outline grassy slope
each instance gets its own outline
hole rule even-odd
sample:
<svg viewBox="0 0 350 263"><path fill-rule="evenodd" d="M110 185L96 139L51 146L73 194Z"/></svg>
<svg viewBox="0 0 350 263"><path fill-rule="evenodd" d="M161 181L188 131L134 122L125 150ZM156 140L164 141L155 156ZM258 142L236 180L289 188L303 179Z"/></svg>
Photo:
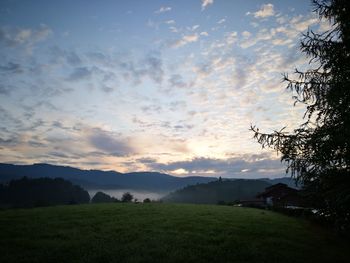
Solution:
<svg viewBox="0 0 350 263"><path fill-rule="evenodd" d="M350 255L345 244L334 238L327 232L304 221L267 211L245 208L235 208L223 206L196 205L154 204L100 204L96 205L65 206L44 208L0 211L0 262L161 262L309 262L345 262L346 256Z"/></svg>

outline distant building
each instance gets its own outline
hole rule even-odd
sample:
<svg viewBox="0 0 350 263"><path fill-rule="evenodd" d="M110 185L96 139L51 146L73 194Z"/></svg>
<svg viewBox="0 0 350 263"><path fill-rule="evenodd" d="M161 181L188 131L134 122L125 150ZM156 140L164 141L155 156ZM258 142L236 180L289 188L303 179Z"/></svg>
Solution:
<svg viewBox="0 0 350 263"><path fill-rule="evenodd" d="M266 188L265 191L257 195L256 197L264 202L266 206L289 207L297 207L302 206L302 201L299 194L299 191L293 188L289 187L286 184L280 183L273 185Z"/></svg>

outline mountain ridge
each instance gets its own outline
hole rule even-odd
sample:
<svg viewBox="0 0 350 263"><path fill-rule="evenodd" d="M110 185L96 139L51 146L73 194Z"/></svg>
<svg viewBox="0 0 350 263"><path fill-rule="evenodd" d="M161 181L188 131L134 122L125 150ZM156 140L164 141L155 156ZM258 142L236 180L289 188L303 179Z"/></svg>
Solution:
<svg viewBox="0 0 350 263"><path fill-rule="evenodd" d="M217 180L215 177L179 177L157 172L142 172L122 173L114 171L90 170L85 170L68 166L61 166L44 163L38 163L30 165L21 165L0 163L0 182L4 182L23 177L23 176L35 178L44 177L54 178L59 177L66 179L87 189L135 189L153 191L171 191L188 185L207 182Z"/></svg>
<svg viewBox="0 0 350 263"><path fill-rule="evenodd" d="M81 169L69 166L63 166L44 163L38 163L27 165L10 164L6 163L0 163L0 182L6 182L14 179L18 179L24 176L35 178L45 177L54 178L59 177L68 180L85 188L86 189L127 189L142 190L160 192L168 192L183 188L189 185L193 185L203 183L208 183L219 179L216 177L209 177L197 176L179 177L163 173L153 171L137 172L121 173L116 171L108 170L106 171L93 169L87 170ZM269 182L271 184L282 182L292 187L293 187L294 181L289 178L288 177L272 179L266 178L256 179ZM224 180L239 180L238 177ZM254 179L246 179L250 180Z"/></svg>

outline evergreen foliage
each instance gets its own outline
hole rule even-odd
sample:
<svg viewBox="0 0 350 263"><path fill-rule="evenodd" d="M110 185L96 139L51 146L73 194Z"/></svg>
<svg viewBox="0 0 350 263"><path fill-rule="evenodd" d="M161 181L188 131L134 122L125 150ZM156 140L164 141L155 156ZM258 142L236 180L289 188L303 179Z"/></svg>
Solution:
<svg viewBox="0 0 350 263"><path fill-rule="evenodd" d="M292 176L305 185L306 192L321 215L325 216L343 230L349 227L350 221L350 76L350 1L342 0L319 0L313 2L315 9L321 19L327 19L332 25L332 29L321 33L310 30L303 36L300 47L302 52L310 58L310 68L303 72L296 69L294 78L290 78L286 73L284 80L287 84L287 88L295 94L294 99L296 103L302 103L306 105L304 117L305 122L291 133L286 132L284 128L269 134L262 133L254 126L250 127L258 142L264 147L272 147L282 154L282 159L287 165L287 170Z"/></svg>
<svg viewBox="0 0 350 263"><path fill-rule="evenodd" d="M118 199L115 198L110 196L111 195L106 194L102 192L97 192L91 200L92 203L103 203L118 202Z"/></svg>
<svg viewBox="0 0 350 263"><path fill-rule="evenodd" d="M47 206L55 205L74 204L89 203L90 199L89 193L80 187L81 186L74 185L70 182L60 178L50 179L52 178L44 178L32 179L25 177L18 180L13 180L6 184L0 185L0 205L3 207L24 207Z"/></svg>

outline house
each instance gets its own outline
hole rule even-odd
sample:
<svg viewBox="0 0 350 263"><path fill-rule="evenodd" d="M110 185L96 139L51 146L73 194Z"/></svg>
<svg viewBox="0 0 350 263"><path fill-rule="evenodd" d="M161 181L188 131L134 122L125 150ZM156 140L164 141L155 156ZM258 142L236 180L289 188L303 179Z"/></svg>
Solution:
<svg viewBox="0 0 350 263"><path fill-rule="evenodd" d="M257 195L256 198L263 200L266 206L288 207L297 207L301 206L302 201L300 197L299 192L298 190L287 186L288 185L281 183L279 183L265 188L265 191Z"/></svg>

